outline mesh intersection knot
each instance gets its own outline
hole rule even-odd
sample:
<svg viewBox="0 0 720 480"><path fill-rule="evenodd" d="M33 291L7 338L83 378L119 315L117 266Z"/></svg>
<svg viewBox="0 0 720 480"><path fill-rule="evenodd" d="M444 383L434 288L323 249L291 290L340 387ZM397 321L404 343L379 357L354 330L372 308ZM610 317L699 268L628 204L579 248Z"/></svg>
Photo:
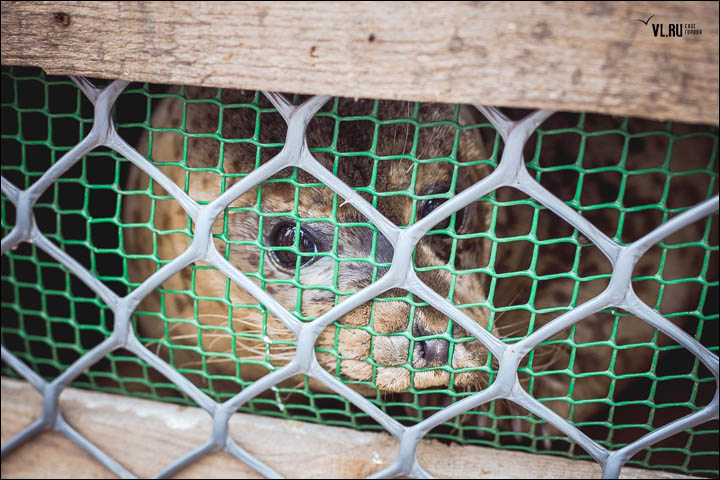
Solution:
<svg viewBox="0 0 720 480"><path fill-rule="evenodd" d="M476 106L506 142L496 170L437 207L434 211L406 228L399 228L365 198L322 165L307 146L306 130L330 97L311 97L296 107L280 94L262 92L287 123L287 135L279 154L233 184L214 200L202 203L194 199L121 137L112 121L113 106L129 82L115 80L100 90L85 78L71 78L94 107L94 124L88 134L24 191L2 177L2 192L18 211L12 230L1 240L3 256L25 242L33 243L88 286L114 314L113 334L87 352L49 383L3 345L2 360L43 395L45 406L41 418L1 447L3 456L46 429L55 429L74 441L114 473L122 477L135 476L64 421L57 399L64 388L110 352L122 348L135 354L167 378L214 418L213 432L207 442L168 464L157 476L169 476L208 453L221 449L240 459L266 477L279 477L277 472L238 446L228 432L229 417L247 402L296 375L305 374L355 405L399 440L400 448L395 462L372 477L402 476L430 477L416 457L417 444L430 430L468 411L502 398L538 416L575 442L602 466L604 476L617 478L623 465L636 453L677 433L718 417L718 394L706 407L650 432L617 451L604 447L523 389L517 372L534 348L563 330L604 309L619 308L637 316L695 355L718 381L718 357L682 329L643 302L633 291L633 270L645 252L671 234L718 211L718 195L689 208L630 244L622 245L606 235L591 222L539 184L527 167L522 151L537 128L554 113L540 110L514 122L496 108ZM438 224L479 199L503 187L518 189L568 223L606 256L614 269L607 287L592 299L573 308L516 342L507 344L423 281L414 268L413 254L422 238ZM310 174L365 216L394 249L391 266L381 278L356 292L309 323L300 320L229 261L213 240L213 225L237 199L287 167L296 167ZM488 387L461 399L408 428L369 400L328 372L319 364L315 351L316 339L341 317L395 288L404 289L450 319L480 341L499 363L498 374ZM194 224L194 237L184 253L166 263L125 297L119 296L72 256L55 245L38 228L34 215L35 204L48 188L92 150L102 147L112 149L144 172L180 204ZM257 380L223 403L217 402L140 341L132 325L132 314L146 297L174 275L198 260L208 263L249 294L288 329L297 341L294 359Z"/></svg>

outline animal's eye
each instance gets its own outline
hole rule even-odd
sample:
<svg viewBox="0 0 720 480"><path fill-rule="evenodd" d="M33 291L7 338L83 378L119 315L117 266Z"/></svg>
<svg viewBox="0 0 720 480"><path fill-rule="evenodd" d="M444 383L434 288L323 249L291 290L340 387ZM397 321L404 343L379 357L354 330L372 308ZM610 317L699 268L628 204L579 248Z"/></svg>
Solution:
<svg viewBox="0 0 720 480"><path fill-rule="evenodd" d="M430 214L436 208L446 201L446 199L440 198L421 201L418 211L418 219L423 218ZM462 224L464 216L464 208L455 213L455 229L458 230ZM451 215L433 227L432 230L445 229L449 227Z"/></svg>
<svg viewBox="0 0 720 480"><path fill-rule="evenodd" d="M293 247L295 242L295 232L296 226L291 223L282 223L275 226L269 238L269 244L273 247ZM295 269L297 255L290 251L281 250L277 251L271 251L271 256L278 265L289 270ZM317 251L317 247L311 236L301 227L299 237L299 243L298 245L300 252L306 252L313 253ZM304 266L318 257L301 256L300 266Z"/></svg>

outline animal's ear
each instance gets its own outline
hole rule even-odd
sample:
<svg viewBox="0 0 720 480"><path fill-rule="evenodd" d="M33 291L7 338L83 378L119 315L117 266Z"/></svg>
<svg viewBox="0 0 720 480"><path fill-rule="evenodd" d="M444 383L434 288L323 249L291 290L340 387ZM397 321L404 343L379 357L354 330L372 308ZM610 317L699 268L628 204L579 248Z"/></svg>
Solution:
<svg viewBox="0 0 720 480"><path fill-rule="evenodd" d="M185 87L185 98L194 100L201 99L213 99L217 97L218 93L218 89L213 87L186 86Z"/></svg>
<svg viewBox="0 0 720 480"><path fill-rule="evenodd" d="M460 141L458 155L459 162L466 162L475 161L488 158L490 154L485 146L490 143L490 139L485 137L491 132L486 129L475 128L467 130L463 130L460 136ZM471 106L462 105L460 109L458 121L461 126L473 125L486 122L478 110Z"/></svg>
<svg viewBox="0 0 720 480"><path fill-rule="evenodd" d="M168 97L160 102L157 106L153 105L153 111L151 121L152 128L180 128L182 117L182 102L175 97ZM172 86L164 93L168 94L177 95L180 90L178 86ZM148 133L145 131L145 135Z"/></svg>
<svg viewBox="0 0 720 480"><path fill-rule="evenodd" d="M464 126L469 125L480 123L484 121L482 116L478 110L474 107L470 105L461 105L459 113L459 121L460 125Z"/></svg>

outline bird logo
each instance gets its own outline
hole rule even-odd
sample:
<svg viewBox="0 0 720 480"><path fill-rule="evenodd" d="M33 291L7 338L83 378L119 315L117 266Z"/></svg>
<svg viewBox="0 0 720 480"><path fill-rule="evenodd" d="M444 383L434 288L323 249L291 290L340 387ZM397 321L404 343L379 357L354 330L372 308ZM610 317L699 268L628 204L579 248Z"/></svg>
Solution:
<svg viewBox="0 0 720 480"><path fill-rule="evenodd" d="M651 15L647 20L637 19L634 21L638 21L644 23L646 26L652 17L653 18L656 15Z"/></svg>

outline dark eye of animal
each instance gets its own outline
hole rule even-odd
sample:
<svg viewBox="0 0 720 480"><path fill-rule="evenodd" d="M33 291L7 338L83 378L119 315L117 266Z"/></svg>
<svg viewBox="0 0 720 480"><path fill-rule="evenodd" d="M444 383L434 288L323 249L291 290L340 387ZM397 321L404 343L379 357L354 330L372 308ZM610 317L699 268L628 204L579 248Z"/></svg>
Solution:
<svg viewBox="0 0 720 480"><path fill-rule="evenodd" d="M280 223L274 227L269 237L269 245L272 247L293 247L295 243L296 229L296 225L291 223ZM290 270L294 270L296 266L296 261L297 255L291 251L283 250L271 251L271 257L280 267ZM305 229L300 228L298 247L299 251L305 253L313 253L317 251L316 243ZM319 257L301 256L300 265L305 266Z"/></svg>
<svg viewBox="0 0 720 480"><path fill-rule="evenodd" d="M443 198L438 198L421 201L418 210L418 220L430 214L435 209L447 200ZM464 209L462 209L455 213L455 230L459 230L462 224L464 216ZM441 222L434 226L432 230L446 229L449 226L452 216L449 216Z"/></svg>

